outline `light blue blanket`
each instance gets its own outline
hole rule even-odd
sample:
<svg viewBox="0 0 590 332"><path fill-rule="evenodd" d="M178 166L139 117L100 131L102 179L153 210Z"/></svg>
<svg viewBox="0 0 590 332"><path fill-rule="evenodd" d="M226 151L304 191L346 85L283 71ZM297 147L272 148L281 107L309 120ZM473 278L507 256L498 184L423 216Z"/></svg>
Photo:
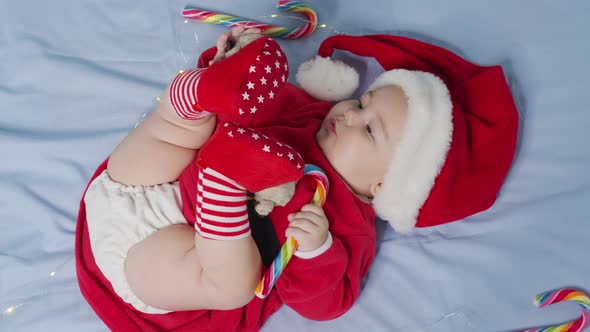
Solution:
<svg viewBox="0 0 590 332"><path fill-rule="evenodd" d="M307 321L285 306L263 328L268 331L502 331L565 321L579 316L579 309L571 303L540 310L531 305L535 294L568 285L590 291L590 147L590 68L588 64L590 3L586 1L441 1L433 0L397 1L387 0L365 1L309 0L325 26L308 39L281 42L290 58L293 79L297 65L313 55L324 38L338 32L354 34L391 33L418 38L447 48L480 65L502 64L521 113L520 140L515 162L497 202L490 210L458 222L401 236L380 221L378 254L356 305L341 318L327 322ZM4 1L0 5L0 331L102 331L107 330L82 297L77 285L73 255L75 222L79 199L93 171L138 121L154 108L154 101L177 70L193 67L199 53L213 44L223 27L193 22L185 23L180 13L185 4L280 23L297 24L296 20L267 17L276 13L273 1L223 0L175 1Z"/></svg>

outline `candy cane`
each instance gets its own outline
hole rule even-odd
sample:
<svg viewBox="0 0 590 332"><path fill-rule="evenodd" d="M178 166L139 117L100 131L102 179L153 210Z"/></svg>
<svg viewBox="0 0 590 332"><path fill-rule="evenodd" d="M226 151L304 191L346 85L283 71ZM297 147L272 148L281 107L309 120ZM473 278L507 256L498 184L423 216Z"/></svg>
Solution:
<svg viewBox="0 0 590 332"><path fill-rule="evenodd" d="M294 238L289 237L281 248L280 252L274 260L260 281L255 292L256 296L262 299L267 297L272 289L278 278L284 270L297 248L297 242ZM312 203L320 206L324 205L329 188L329 182L327 176L319 167L310 164L306 164L304 170L304 175L310 176L314 178L316 182L316 190L312 199Z"/></svg>
<svg viewBox="0 0 590 332"><path fill-rule="evenodd" d="M579 332L584 331L589 324L590 320L590 298L584 293L575 289L566 289L568 288L547 292L539 295L535 298L534 303L537 307L545 307L557 302L568 301L573 301L578 303L582 309L582 316L575 321L556 326L553 326L526 330L522 332Z"/></svg>
<svg viewBox="0 0 590 332"><path fill-rule="evenodd" d="M287 39L296 39L305 37L313 33L317 25L317 15L313 8L298 1L279 0L277 4L277 8L284 11L301 13L307 17L305 25L295 28L291 28L258 22L243 18L229 15L221 13L203 10L187 6L183 10L182 14L185 18L231 27L238 25L242 25L248 28L256 28L261 29L262 33L270 36Z"/></svg>

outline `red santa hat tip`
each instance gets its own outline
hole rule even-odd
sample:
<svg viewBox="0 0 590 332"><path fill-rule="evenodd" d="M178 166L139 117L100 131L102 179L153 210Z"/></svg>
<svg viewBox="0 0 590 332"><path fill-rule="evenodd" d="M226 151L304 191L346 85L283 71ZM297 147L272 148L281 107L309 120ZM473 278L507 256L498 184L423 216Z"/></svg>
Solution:
<svg viewBox="0 0 590 332"><path fill-rule="evenodd" d="M328 57L317 56L299 66L296 78L301 87L314 97L321 100L332 101L342 100L349 97L355 92L359 85L359 74L355 69L339 60L334 61Z"/></svg>

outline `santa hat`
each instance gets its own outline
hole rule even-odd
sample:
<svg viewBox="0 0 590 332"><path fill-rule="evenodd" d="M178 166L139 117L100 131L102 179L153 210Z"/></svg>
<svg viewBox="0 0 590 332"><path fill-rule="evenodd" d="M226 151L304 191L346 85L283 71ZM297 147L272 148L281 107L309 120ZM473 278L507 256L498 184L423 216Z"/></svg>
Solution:
<svg viewBox="0 0 590 332"><path fill-rule="evenodd" d="M373 201L373 206L378 216L388 221L398 232L407 232L416 227L428 227L461 219L490 207L494 202L513 160L517 137L518 113L504 75L500 66L482 67L469 62L443 48L405 37L386 35L356 36L339 35L328 38L322 43L317 57L301 65L297 77L299 84L310 94L319 99L334 101L348 98L358 88L359 76L354 69L341 62L329 59L335 49L348 51L359 56L373 57L386 71L377 77L368 90L372 90L388 85L400 85L408 99L408 115L403 134L390 163L383 182Z"/></svg>

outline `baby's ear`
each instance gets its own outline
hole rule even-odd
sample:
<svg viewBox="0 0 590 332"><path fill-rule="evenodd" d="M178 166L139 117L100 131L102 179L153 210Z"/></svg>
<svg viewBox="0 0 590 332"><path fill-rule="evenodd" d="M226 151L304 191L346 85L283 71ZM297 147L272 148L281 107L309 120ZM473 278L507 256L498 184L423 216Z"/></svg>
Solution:
<svg viewBox="0 0 590 332"><path fill-rule="evenodd" d="M374 198L379 191L382 183L378 183L374 184L371 184L369 189L370 189L371 198Z"/></svg>

